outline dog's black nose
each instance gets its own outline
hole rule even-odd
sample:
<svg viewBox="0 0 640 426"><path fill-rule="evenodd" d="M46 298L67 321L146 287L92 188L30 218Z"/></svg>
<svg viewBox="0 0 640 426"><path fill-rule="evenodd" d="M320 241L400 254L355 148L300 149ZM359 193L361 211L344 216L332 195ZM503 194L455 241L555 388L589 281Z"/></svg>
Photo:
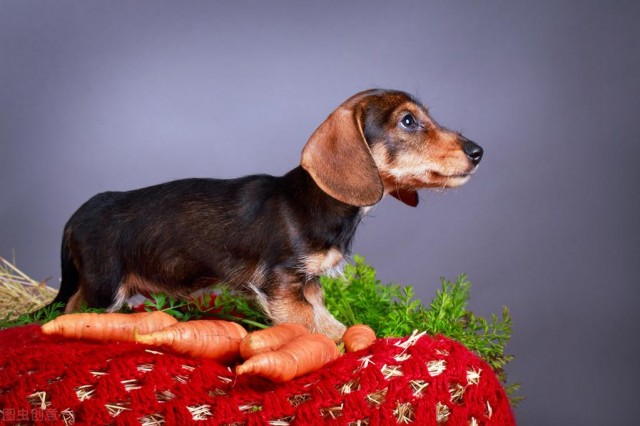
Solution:
<svg viewBox="0 0 640 426"><path fill-rule="evenodd" d="M463 145L463 149L466 154L475 166L481 161L483 154L483 149L477 144L472 141L462 137Z"/></svg>

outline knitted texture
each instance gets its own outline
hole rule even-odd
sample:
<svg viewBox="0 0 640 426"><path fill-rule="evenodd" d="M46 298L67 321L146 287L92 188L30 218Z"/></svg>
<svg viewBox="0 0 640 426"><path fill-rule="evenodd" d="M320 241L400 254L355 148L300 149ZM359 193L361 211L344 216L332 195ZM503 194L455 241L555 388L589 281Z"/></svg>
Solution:
<svg viewBox="0 0 640 426"><path fill-rule="evenodd" d="M210 360L190 358L132 343L107 343L80 341L41 335L40 326L30 325L0 331L0 420L7 424L43 424L183 425L195 423L205 425L377 425L407 424L426 425L515 425L505 392L489 366L459 343L440 336L415 335L402 339L378 339L370 348L342 356L319 371L283 384L275 384L260 378L234 375L230 368Z"/></svg>

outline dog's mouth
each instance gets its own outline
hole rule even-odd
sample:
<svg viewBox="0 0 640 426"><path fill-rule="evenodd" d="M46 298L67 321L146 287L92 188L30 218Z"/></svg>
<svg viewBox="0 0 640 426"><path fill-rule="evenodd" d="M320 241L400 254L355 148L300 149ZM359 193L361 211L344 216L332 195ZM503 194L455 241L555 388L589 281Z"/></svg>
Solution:
<svg viewBox="0 0 640 426"><path fill-rule="evenodd" d="M473 173L469 172L460 173L448 174L444 174L437 172L433 171L435 172L429 172L433 175L438 178L443 179L450 179L467 178Z"/></svg>
<svg viewBox="0 0 640 426"><path fill-rule="evenodd" d="M473 170L467 172L451 173L443 173L436 171L429 171L427 174L430 187L441 188L453 188L458 187L466 183L472 174Z"/></svg>
<svg viewBox="0 0 640 426"><path fill-rule="evenodd" d="M403 189L413 191L423 188L442 189L458 187L466 183L474 172L476 167L466 171L458 171L446 172L442 170L439 171L431 169L424 171L420 174L409 175L399 178L392 175L384 174L382 176L385 187L389 193Z"/></svg>

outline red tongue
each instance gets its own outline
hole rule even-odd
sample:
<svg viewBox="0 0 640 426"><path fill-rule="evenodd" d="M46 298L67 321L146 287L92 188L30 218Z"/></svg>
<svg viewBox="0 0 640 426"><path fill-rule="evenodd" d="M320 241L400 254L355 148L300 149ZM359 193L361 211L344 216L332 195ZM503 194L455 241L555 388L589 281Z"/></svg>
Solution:
<svg viewBox="0 0 640 426"><path fill-rule="evenodd" d="M389 193L394 197L406 204L415 208L418 204L419 200L417 192L413 190L397 189Z"/></svg>

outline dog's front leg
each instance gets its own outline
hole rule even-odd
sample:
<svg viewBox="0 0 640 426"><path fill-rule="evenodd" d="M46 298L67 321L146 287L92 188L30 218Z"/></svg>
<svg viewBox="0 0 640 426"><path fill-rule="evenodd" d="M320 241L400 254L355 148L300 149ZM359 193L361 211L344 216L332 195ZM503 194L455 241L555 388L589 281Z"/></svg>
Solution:
<svg viewBox="0 0 640 426"><path fill-rule="evenodd" d="M317 279L306 281L295 278L290 275L278 274L280 279L260 290L255 288L258 300L266 314L275 324L284 323L297 323L308 327L312 332L324 334L336 341L341 339L346 327L332 316L324 304L324 299L322 289Z"/></svg>
<svg viewBox="0 0 640 426"><path fill-rule="evenodd" d="M324 302L324 296L322 288L317 278L303 284L302 291L305 299L312 308L314 316L314 331L320 333L324 334L336 341L341 339L346 329L344 325L334 318L334 317L327 309Z"/></svg>

